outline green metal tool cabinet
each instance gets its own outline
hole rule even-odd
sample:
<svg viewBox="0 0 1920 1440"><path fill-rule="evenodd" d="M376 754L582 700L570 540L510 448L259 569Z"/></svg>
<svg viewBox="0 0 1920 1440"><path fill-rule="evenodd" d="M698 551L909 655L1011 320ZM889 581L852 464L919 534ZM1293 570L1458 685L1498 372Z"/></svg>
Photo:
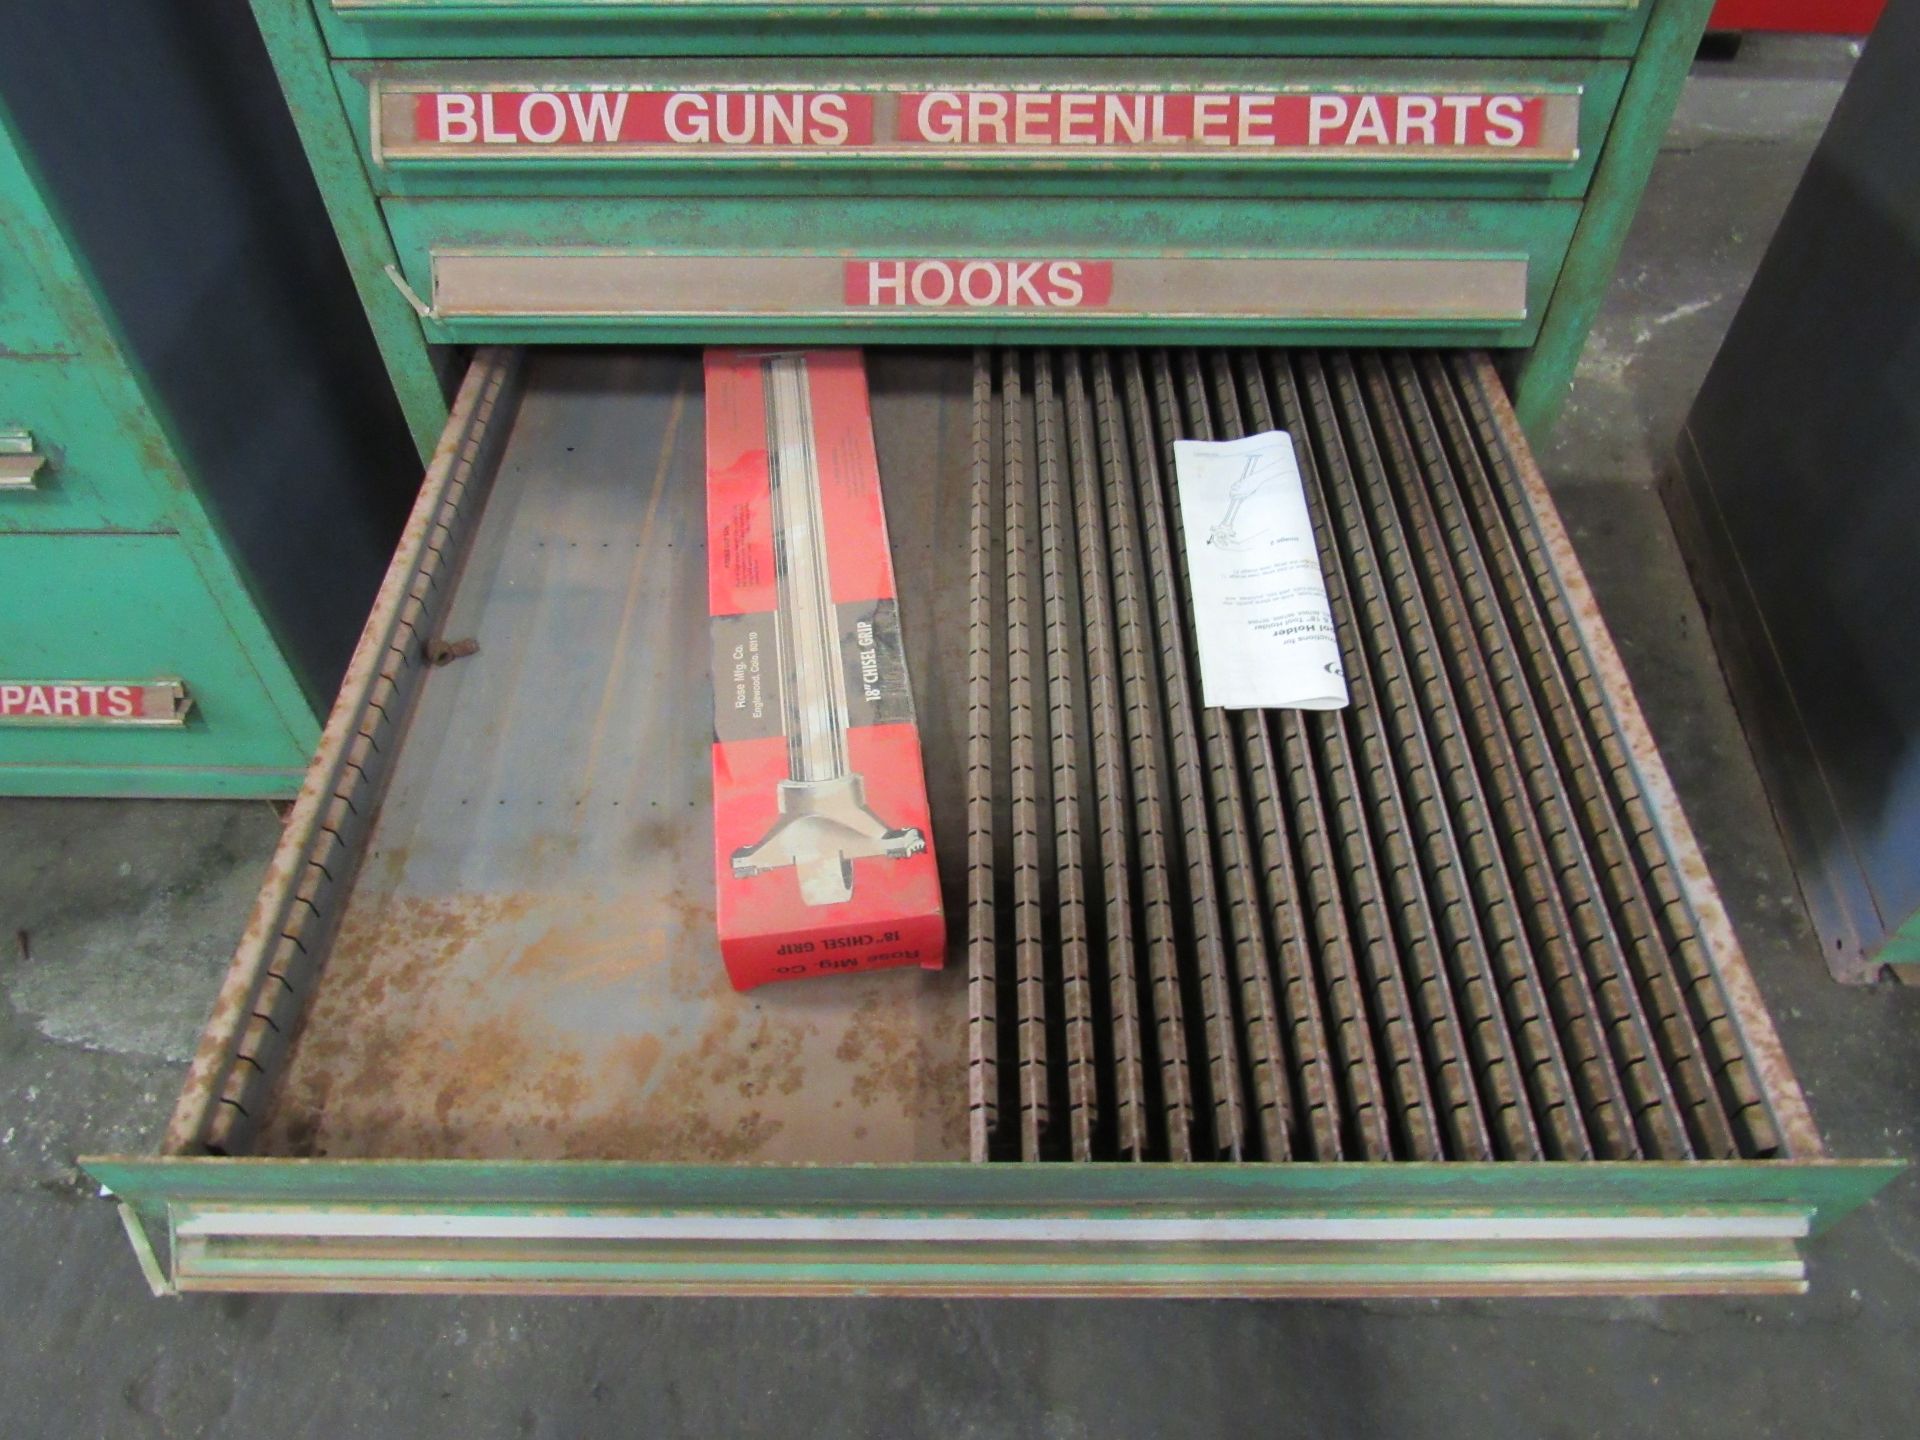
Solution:
<svg viewBox="0 0 1920 1440"><path fill-rule="evenodd" d="M446 418L436 346L492 340L685 343L746 335L802 342L1145 340L1472 344L1501 348L1523 425L1535 432L1553 416L1604 288L1706 14L1696 0L1289 0L1146 4L1095 16L1076 6L1021 3L651 3L647 0L262 0L255 7L423 454ZM990 256L1111 260L1122 288L1102 313L1001 305L892 312L847 304L833 259ZM1085 97L1089 110L974 135L950 125L954 91L977 103L1022 92ZM1420 303L1323 309L1313 292L1385 260L1414 268ZM688 266L729 273L747 267L697 307L675 302ZM828 129L755 132L744 108L758 98L776 128L805 114ZM663 293L651 293L624 261L636 256L680 262L651 268ZM1182 277L1166 294L1164 267L1177 255ZM1129 290L1156 293L1145 310L1124 303Z"/></svg>
<svg viewBox="0 0 1920 1440"><path fill-rule="evenodd" d="M364 325L331 319L352 296L337 257L311 238L322 214L253 34L155 5L112 6L82 64L65 62L90 19L87 5L13 18L0 69L0 593L0 795L293 796L407 504L409 445ZM281 177L261 181L248 160L271 166L277 153ZM235 154L236 126L254 153Z"/></svg>
<svg viewBox="0 0 1920 1440"><path fill-rule="evenodd" d="M1897 1167L1828 1158L1527 447L1565 389L1705 16L1704 0L1170 0L1114 8L991 0L254 0L255 12L429 473L157 1155L85 1162L116 1197L154 1288L798 1293L1411 1294L1769 1291L1805 1286L1799 1242L1872 1194ZM690 345L863 343L954 943L945 973L850 976L731 994L712 937L700 364ZM1302 455L1356 700L1330 718L1200 710L1166 504L1171 443L1284 425ZM451 406L441 376L462 346L476 346Z"/></svg>

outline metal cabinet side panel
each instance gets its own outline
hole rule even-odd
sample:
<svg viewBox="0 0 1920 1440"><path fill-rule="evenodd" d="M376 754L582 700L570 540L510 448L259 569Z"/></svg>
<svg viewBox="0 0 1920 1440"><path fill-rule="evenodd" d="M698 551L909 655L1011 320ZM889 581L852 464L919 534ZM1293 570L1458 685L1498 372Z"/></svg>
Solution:
<svg viewBox="0 0 1920 1440"><path fill-rule="evenodd" d="M1712 0L1662 0L1654 9L1610 128L1580 220L1534 346L1510 377L1515 410L1528 437L1537 444L1544 440L1564 400L1586 340L1603 301L1704 28Z"/></svg>
<svg viewBox="0 0 1920 1440"><path fill-rule="evenodd" d="M298 784L317 729L311 717L276 703L272 676L261 671L257 638L240 635L182 539L164 535L0 535L0 612L12 616L0 638L0 674L9 679L138 680L171 675L186 682L195 707L180 729L8 726L0 732L0 794L71 793L54 778L68 781L71 792L169 794L288 793Z"/></svg>
<svg viewBox="0 0 1920 1440"><path fill-rule="evenodd" d="M21 6L0 49L0 91L52 209L113 332L116 361L133 374L197 501L316 708L330 697L419 475L391 387L367 328L355 317L352 284L257 30L229 6L179 5L170 0L65 0L60 6Z"/></svg>
<svg viewBox="0 0 1920 1440"><path fill-rule="evenodd" d="M90 510L69 511L40 531L18 522L0 530L9 560L0 582L15 594L1 609L13 617L0 648L0 668L15 678L138 678L152 647L115 659L113 635L145 635L170 622L186 633L173 642L193 648L210 673L231 678L230 709L217 730L207 715L188 746L159 746L153 734L88 746L67 732L49 748L26 730L9 730L0 740L0 790L22 794L281 794L292 789L316 728L312 709L187 476L175 439L95 294L91 275L27 161L4 103L0 121L10 162L9 213L32 224L29 250L58 319L70 358L18 358L14 393L41 415L86 431L91 495L106 529L142 530L113 537L77 533ZM70 376L54 409L32 404ZM49 470L49 493L58 494L59 472Z"/></svg>
<svg viewBox="0 0 1920 1440"><path fill-rule="evenodd" d="M43 201L4 107L0 105L0 355L71 355L77 351L77 339L66 315L77 283L72 257Z"/></svg>
<svg viewBox="0 0 1920 1440"><path fill-rule="evenodd" d="M1920 640L1913 623L1920 606L1920 488L1915 439L1920 438L1920 264L1920 95L1909 75L1920 40L1920 9L1893 6L1871 39L1788 205L1690 412L1663 489L1686 561L1830 971L1848 982L1874 979L1883 964L1920 964Z"/></svg>
<svg viewBox="0 0 1920 1440"><path fill-rule="evenodd" d="M18 429L31 434L37 452L46 459L33 490L0 492L0 535L19 532L102 531L146 532L177 529L183 522L180 502L187 494L185 482L167 447L140 444L145 418L122 409L128 386L115 383L111 364L88 356L0 356L0 429Z"/></svg>
<svg viewBox="0 0 1920 1440"><path fill-rule="evenodd" d="M430 456L448 416L448 400L440 371L421 334L418 317L388 277L396 258L330 74L326 49L316 25L311 0L252 0L252 7L375 336L422 460Z"/></svg>

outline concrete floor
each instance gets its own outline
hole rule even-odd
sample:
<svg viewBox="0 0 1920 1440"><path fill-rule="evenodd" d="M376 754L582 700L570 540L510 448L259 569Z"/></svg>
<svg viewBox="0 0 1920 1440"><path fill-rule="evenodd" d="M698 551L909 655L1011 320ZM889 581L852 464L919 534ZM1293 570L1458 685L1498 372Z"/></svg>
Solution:
<svg viewBox="0 0 1920 1440"><path fill-rule="evenodd" d="M245 1298L156 1301L147 1295L113 1214L75 1174L73 1155L151 1148L277 830L268 806L0 802L0 1202L0 1432L10 1436L182 1436L229 1432L297 1436L645 1433L1106 1437L1263 1431L1325 1436L1912 1435L1920 1416L1920 1181L1908 1177L1811 1249L1812 1293L1778 1301L1253 1303L559 1301ZM1763 987L1834 1151L1851 1156L1914 1155L1920 1079L1920 992L1888 986L1848 991L1826 979L1651 482L1845 75L1848 47L1834 42L1751 43L1736 61L1702 67L1690 87L1546 466Z"/></svg>

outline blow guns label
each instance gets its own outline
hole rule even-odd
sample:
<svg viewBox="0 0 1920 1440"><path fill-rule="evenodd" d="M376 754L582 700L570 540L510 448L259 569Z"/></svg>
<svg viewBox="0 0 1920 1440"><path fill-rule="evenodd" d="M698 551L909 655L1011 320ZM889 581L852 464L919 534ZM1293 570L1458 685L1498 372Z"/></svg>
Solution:
<svg viewBox="0 0 1920 1440"><path fill-rule="evenodd" d="M1575 156L1580 98L1578 91L1365 89L1279 90L1042 87L899 90L853 86L842 88L651 89L616 86L545 89L517 85L483 89L389 90L380 94L381 148L391 158L471 153L505 157L539 150L638 156L678 152L830 150L924 156L933 153L1030 157L1141 153L1232 153L1250 158L1320 155L1475 153L1491 157Z"/></svg>
<svg viewBox="0 0 1920 1440"><path fill-rule="evenodd" d="M445 146L572 148L612 145L646 147L839 147L868 145L873 139L873 98L838 92L771 91L738 93L642 90L536 91L428 92L417 97L414 140Z"/></svg>

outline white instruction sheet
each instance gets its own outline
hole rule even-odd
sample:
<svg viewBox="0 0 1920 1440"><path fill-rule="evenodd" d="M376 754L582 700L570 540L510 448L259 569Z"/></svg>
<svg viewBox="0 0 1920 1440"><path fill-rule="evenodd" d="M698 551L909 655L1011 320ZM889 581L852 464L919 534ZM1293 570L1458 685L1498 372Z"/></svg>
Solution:
<svg viewBox="0 0 1920 1440"><path fill-rule="evenodd" d="M1276 708L1327 710L1347 706L1348 694L1326 588L1292 441L1285 432L1271 432L1227 442L1177 441L1176 476L1205 706L1235 709Z"/></svg>

